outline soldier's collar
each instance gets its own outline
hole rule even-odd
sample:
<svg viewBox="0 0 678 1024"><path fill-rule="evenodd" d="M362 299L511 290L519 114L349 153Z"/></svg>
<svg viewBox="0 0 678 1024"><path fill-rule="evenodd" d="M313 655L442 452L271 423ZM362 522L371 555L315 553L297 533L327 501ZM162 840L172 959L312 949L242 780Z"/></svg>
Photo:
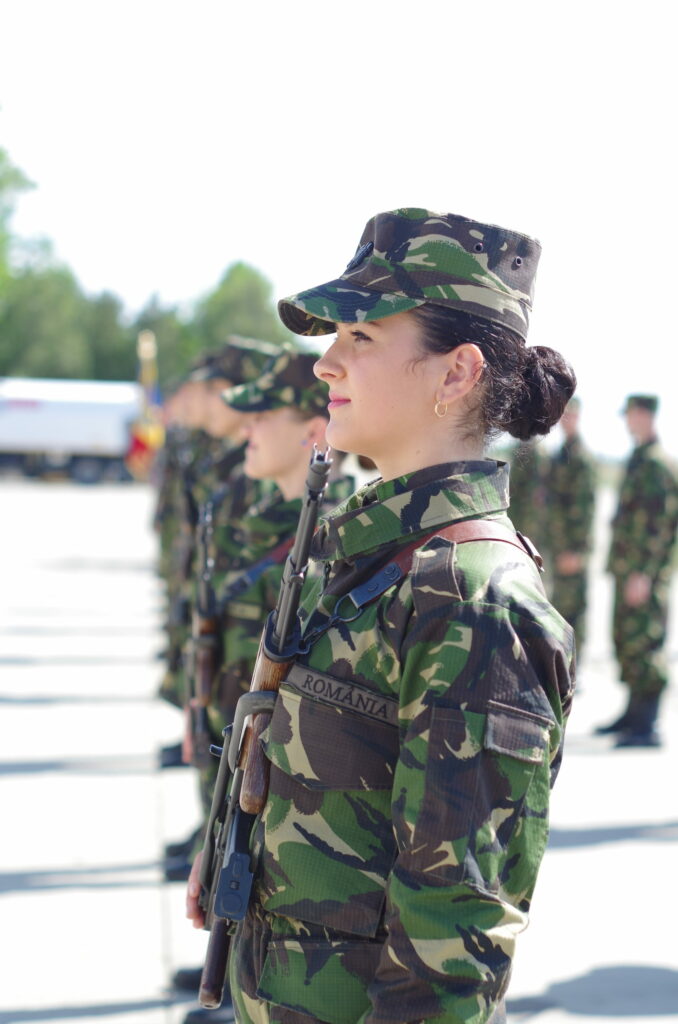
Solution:
<svg viewBox="0 0 678 1024"><path fill-rule="evenodd" d="M313 543L313 557L323 559L354 558L387 545L466 517L500 512L508 509L508 466L490 459L450 463L429 467L390 481L378 481L366 485L327 516L322 518Z"/></svg>

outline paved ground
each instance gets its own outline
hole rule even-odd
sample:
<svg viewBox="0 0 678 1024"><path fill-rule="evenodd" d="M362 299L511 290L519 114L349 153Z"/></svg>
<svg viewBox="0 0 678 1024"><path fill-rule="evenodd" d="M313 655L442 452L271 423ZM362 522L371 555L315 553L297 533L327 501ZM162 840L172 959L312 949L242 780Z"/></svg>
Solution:
<svg viewBox="0 0 678 1024"><path fill-rule="evenodd" d="M0 481L2 592L0 596L0 811L0 1024L50 1021L109 1024L179 1024L187 1005L165 986L173 968L200 963L205 939L183 921L183 886L162 884L158 862L163 843L184 836L198 820L194 783L188 770L157 771L154 751L179 736L179 714L153 698L160 674L160 589L153 573L154 539L148 527L152 496L144 486L106 485L93 487ZM582 687L571 719L566 760L553 799L552 836L536 894L531 925L521 940L509 1001L509 1023L568 1024L678 1020L676 853L678 849L678 698L675 687L667 698L663 723L668 742L661 751L612 752L608 740L590 738L591 726L612 716L623 699L614 679L607 632L610 594L597 557L591 642L581 672ZM600 552L609 499L601 504Z"/></svg>

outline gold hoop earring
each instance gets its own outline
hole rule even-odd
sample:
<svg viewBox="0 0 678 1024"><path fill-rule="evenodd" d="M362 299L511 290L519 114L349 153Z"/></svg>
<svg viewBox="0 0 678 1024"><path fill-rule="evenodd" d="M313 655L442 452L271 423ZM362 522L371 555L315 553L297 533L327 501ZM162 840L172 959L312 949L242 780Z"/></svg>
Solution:
<svg viewBox="0 0 678 1024"><path fill-rule="evenodd" d="M435 415L439 418L444 418L447 412L448 407L447 404L437 400L434 407L434 411ZM443 410L442 412L438 411L440 406L442 406Z"/></svg>

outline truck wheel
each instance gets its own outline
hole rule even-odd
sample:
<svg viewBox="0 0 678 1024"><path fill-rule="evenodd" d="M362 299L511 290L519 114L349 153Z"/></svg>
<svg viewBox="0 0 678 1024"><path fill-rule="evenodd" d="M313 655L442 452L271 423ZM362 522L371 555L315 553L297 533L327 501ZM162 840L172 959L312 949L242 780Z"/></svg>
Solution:
<svg viewBox="0 0 678 1024"><path fill-rule="evenodd" d="M83 457L73 458L70 465L70 478L76 482L84 484L90 484L99 482L103 474L103 468L101 460L94 457Z"/></svg>

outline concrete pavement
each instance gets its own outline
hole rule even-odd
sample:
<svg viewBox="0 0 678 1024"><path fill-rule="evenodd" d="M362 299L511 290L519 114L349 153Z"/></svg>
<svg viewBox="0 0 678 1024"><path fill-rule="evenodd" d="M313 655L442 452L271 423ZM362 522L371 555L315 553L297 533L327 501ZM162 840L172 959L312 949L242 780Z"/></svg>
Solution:
<svg viewBox="0 0 678 1024"><path fill-rule="evenodd" d="M183 885L162 883L158 860L164 843L184 837L199 819L195 783L189 770L156 770L157 747L179 738L180 714L154 698L161 671L160 588L153 571L155 542L149 526L153 495L140 484L91 487L1 480L0 714L0 1024L51 1021L108 1024L178 1024L190 1003L166 987L174 968L201 963L206 936L191 929L183 918ZM565 761L553 798L551 840L537 888L530 927L521 938L509 998L509 1021L548 1024L678 1021L678 949L674 924L678 903L673 881L678 847L678 699L674 685L667 698L662 723L668 742L660 751L611 751L610 740L590 737L592 725L610 719L623 701L608 648L609 585L600 571L608 507L603 500L593 584L592 636L581 670L582 687L572 715Z"/></svg>

